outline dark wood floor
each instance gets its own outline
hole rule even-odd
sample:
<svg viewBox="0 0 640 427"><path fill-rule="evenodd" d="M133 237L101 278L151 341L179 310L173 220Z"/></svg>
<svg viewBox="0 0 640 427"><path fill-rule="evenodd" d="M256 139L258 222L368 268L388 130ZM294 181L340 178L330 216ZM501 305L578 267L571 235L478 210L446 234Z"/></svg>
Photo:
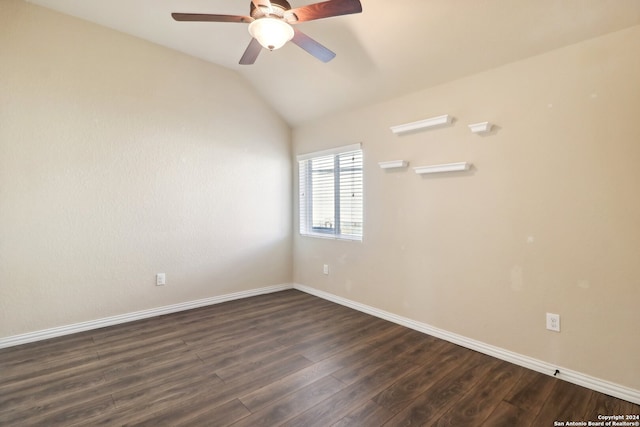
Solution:
<svg viewBox="0 0 640 427"><path fill-rule="evenodd" d="M394 426L403 425L500 426L553 426L555 421L596 421L598 415L640 414L639 406L537 373L297 291L290 290L1 350L0 355L0 426L96 426L100 425L235 426Z"/></svg>

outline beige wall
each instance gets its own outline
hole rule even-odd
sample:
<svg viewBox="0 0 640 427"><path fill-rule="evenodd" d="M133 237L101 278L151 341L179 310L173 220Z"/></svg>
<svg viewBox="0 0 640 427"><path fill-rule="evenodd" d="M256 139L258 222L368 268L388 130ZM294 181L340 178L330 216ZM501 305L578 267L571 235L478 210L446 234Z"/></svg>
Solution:
<svg viewBox="0 0 640 427"><path fill-rule="evenodd" d="M155 307L291 282L291 172L289 128L236 73L128 36L16 0L1 0L0 5L0 338ZM167 286L155 287L155 273L167 273Z"/></svg>
<svg viewBox="0 0 640 427"><path fill-rule="evenodd" d="M294 236L294 281L512 351L640 390L638 327L640 323L640 77L640 26L619 32L376 105L311 122L293 130L294 155L349 143L362 142L365 156L365 235L362 244ZM474 168L469 172L419 177L411 169L389 172L378 168L378 161L406 159L414 166L463 161L473 162ZM389 126L449 113L456 118L454 126L397 137L390 132ZM485 137L472 134L466 125L484 121L496 123L496 131ZM562 333L545 331L545 311L561 314ZM330 276L322 275L323 263L330 264Z"/></svg>

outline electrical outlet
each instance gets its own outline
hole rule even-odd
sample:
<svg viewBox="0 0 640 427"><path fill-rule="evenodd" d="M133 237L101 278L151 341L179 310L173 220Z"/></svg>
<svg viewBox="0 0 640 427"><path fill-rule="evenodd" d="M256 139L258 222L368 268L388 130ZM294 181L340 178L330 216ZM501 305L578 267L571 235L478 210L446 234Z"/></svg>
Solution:
<svg viewBox="0 0 640 427"><path fill-rule="evenodd" d="M557 332L560 332L560 314L546 313L546 329Z"/></svg>
<svg viewBox="0 0 640 427"><path fill-rule="evenodd" d="M166 277L165 273L157 273L156 278L156 286L164 286L166 283Z"/></svg>
<svg viewBox="0 0 640 427"><path fill-rule="evenodd" d="M329 266L328 264L324 264L323 269L323 273L326 275L330 274L329 273Z"/></svg>

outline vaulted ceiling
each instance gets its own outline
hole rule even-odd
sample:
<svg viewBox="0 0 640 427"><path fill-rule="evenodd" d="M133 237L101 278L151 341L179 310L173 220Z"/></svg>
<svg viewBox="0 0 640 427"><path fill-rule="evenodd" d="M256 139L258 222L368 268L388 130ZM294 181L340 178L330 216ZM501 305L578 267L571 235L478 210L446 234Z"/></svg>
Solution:
<svg viewBox="0 0 640 427"><path fill-rule="evenodd" d="M27 0L34 3L157 43L236 71L245 77L291 126L337 111L376 102L449 81L604 34L640 24L640 0L362 0L363 13L297 24L297 28L337 53L333 62L322 63L292 43L272 52L263 51L253 66L239 65L239 60L251 38L244 23L175 22L171 17L172 12L249 15L250 0ZM294 8L310 4L314 0L288 0Z"/></svg>

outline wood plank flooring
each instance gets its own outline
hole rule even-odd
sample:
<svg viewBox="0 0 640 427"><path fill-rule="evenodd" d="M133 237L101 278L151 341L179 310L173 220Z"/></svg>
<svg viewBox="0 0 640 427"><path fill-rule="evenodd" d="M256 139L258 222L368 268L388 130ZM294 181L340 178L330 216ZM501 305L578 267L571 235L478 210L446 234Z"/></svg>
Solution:
<svg viewBox="0 0 640 427"><path fill-rule="evenodd" d="M553 426L555 421L597 421L597 415L640 414L639 406L546 376L294 290L290 290L0 350L0 426L112 426L129 425L152 426L410 426Z"/></svg>

